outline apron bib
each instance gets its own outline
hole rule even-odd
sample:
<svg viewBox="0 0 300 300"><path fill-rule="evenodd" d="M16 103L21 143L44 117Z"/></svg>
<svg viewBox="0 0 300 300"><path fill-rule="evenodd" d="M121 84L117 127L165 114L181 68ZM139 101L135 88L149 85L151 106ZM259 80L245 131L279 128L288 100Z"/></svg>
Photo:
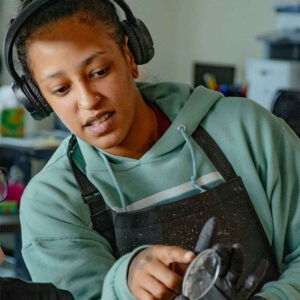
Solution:
<svg viewBox="0 0 300 300"><path fill-rule="evenodd" d="M204 223L212 216L218 217L218 231L213 240L212 245L219 242L229 246L235 243L241 244L244 251L245 261L244 270L246 275L255 270L262 258L269 260L269 267L262 284L280 278L273 252L241 178L236 175L231 165L219 147L203 127L199 126L193 135L193 137L226 181L202 193L170 203L165 204L134 211L118 213L107 208L101 194L88 180L85 174L81 172L72 160L72 150L76 144L76 136L72 137L69 144L68 155L71 166L85 203L89 204L93 228L110 242L116 259L142 245L150 245L159 244L180 246L186 249L193 250Z"/></svg>

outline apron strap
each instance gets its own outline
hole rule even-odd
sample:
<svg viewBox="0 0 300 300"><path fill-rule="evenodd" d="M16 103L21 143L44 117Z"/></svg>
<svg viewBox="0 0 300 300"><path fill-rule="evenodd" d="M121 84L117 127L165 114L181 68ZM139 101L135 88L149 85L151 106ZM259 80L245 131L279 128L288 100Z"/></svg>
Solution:
<svg viewBox="0 0 300 300"><path fill-rule="evenodd" d="M68 149L67 153L69 161L71 167L81 193L82 198L85 203L89 205L91 215L91 219L93 227L96 230L101 234L113 245L114 239L114 235L113 237L109 229L109 228L113 226L112 220L109 207L108 209L101 194L95 186L90 182L85 174L77 167L72 158L72 153L77 143L76 136L73 134L69 142ZM99 224L102 224L102 226L99 228Z"/></svg>
<svg viewBox="0 0 300 300"><path fill-rule="evenodd" d="M77 143L76 136L74 135L73 134L69 142L68 149L67 153L69 161L71 167L76 180L81 192L81 195L84 202L89 205L95 202L98 195L101 200L102 204L101 206L102 210L106 210L106 206L103 198L96 187L89 181L84 173L77 167L72 158L72 154L75 147Z"/></svg>
<svg viewBox="0 0 300 300"><path fill-rule="evenodd" d="M226 181L227 181L237 176L232 166L228 160L223 152L214 140L200 124L197 129L195 131L192 136L199 145L203 150L214 165Z"/></svg>

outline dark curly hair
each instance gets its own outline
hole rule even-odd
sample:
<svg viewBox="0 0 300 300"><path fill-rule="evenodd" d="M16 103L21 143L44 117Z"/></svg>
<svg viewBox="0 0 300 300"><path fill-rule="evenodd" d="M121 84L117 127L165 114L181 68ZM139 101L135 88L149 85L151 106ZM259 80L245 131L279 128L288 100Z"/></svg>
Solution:
<svg viewBox="0 0 300 300"><path fill-rule="evenodd" d="M29 66L26 44L26 41L39 29L43 28L60 19L77 15L82 22L93 24L97 21L99 21L104 25L105 29L112 39L114 39L122 50L125 42L123 30L115 6L108 0L62 0L36 13L22 28L19 33L15 43L19 60L20 62L26 78L36 85L36 84ZM21 6L21 11L29 4L33 0L23 0Z"/></svg>

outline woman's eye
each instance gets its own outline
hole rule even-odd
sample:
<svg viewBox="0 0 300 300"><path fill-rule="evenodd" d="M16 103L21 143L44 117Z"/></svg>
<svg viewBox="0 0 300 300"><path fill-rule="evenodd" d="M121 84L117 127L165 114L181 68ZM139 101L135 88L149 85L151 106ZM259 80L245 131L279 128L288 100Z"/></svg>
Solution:
<svg viewBox="0 0 300 300"><path fill-rule="evenodd" d="M64 95L64 93L65 95L67 91L69 87L69 86L64 86L54 91L54 94L60 96Z"/></svg>
<svg viewBox="0 0 300 300"><path fill-rule="evenodd" d="M107 68L99 70L98 70L94 72L90 75L90 78L95 78L104 77L107 73L109 71L109 67L107 67Z"/></svg>

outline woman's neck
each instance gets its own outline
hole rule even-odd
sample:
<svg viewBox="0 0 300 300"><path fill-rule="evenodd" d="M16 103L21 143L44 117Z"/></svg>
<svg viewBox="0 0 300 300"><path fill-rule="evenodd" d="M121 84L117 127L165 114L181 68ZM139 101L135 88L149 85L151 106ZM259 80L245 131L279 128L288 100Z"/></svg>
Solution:
<svg viewBox="0 0 300 300"><path fill-rule="evenodd" d="M157 120L156 115L152 108L140 97L139 102L137 106L136 113L136 117L134 122L125 140L121 144L116 147L106 150L108 153L119 156L127 157L135 159L139 159L155 144L158 139L158 124Z"/></svg>

